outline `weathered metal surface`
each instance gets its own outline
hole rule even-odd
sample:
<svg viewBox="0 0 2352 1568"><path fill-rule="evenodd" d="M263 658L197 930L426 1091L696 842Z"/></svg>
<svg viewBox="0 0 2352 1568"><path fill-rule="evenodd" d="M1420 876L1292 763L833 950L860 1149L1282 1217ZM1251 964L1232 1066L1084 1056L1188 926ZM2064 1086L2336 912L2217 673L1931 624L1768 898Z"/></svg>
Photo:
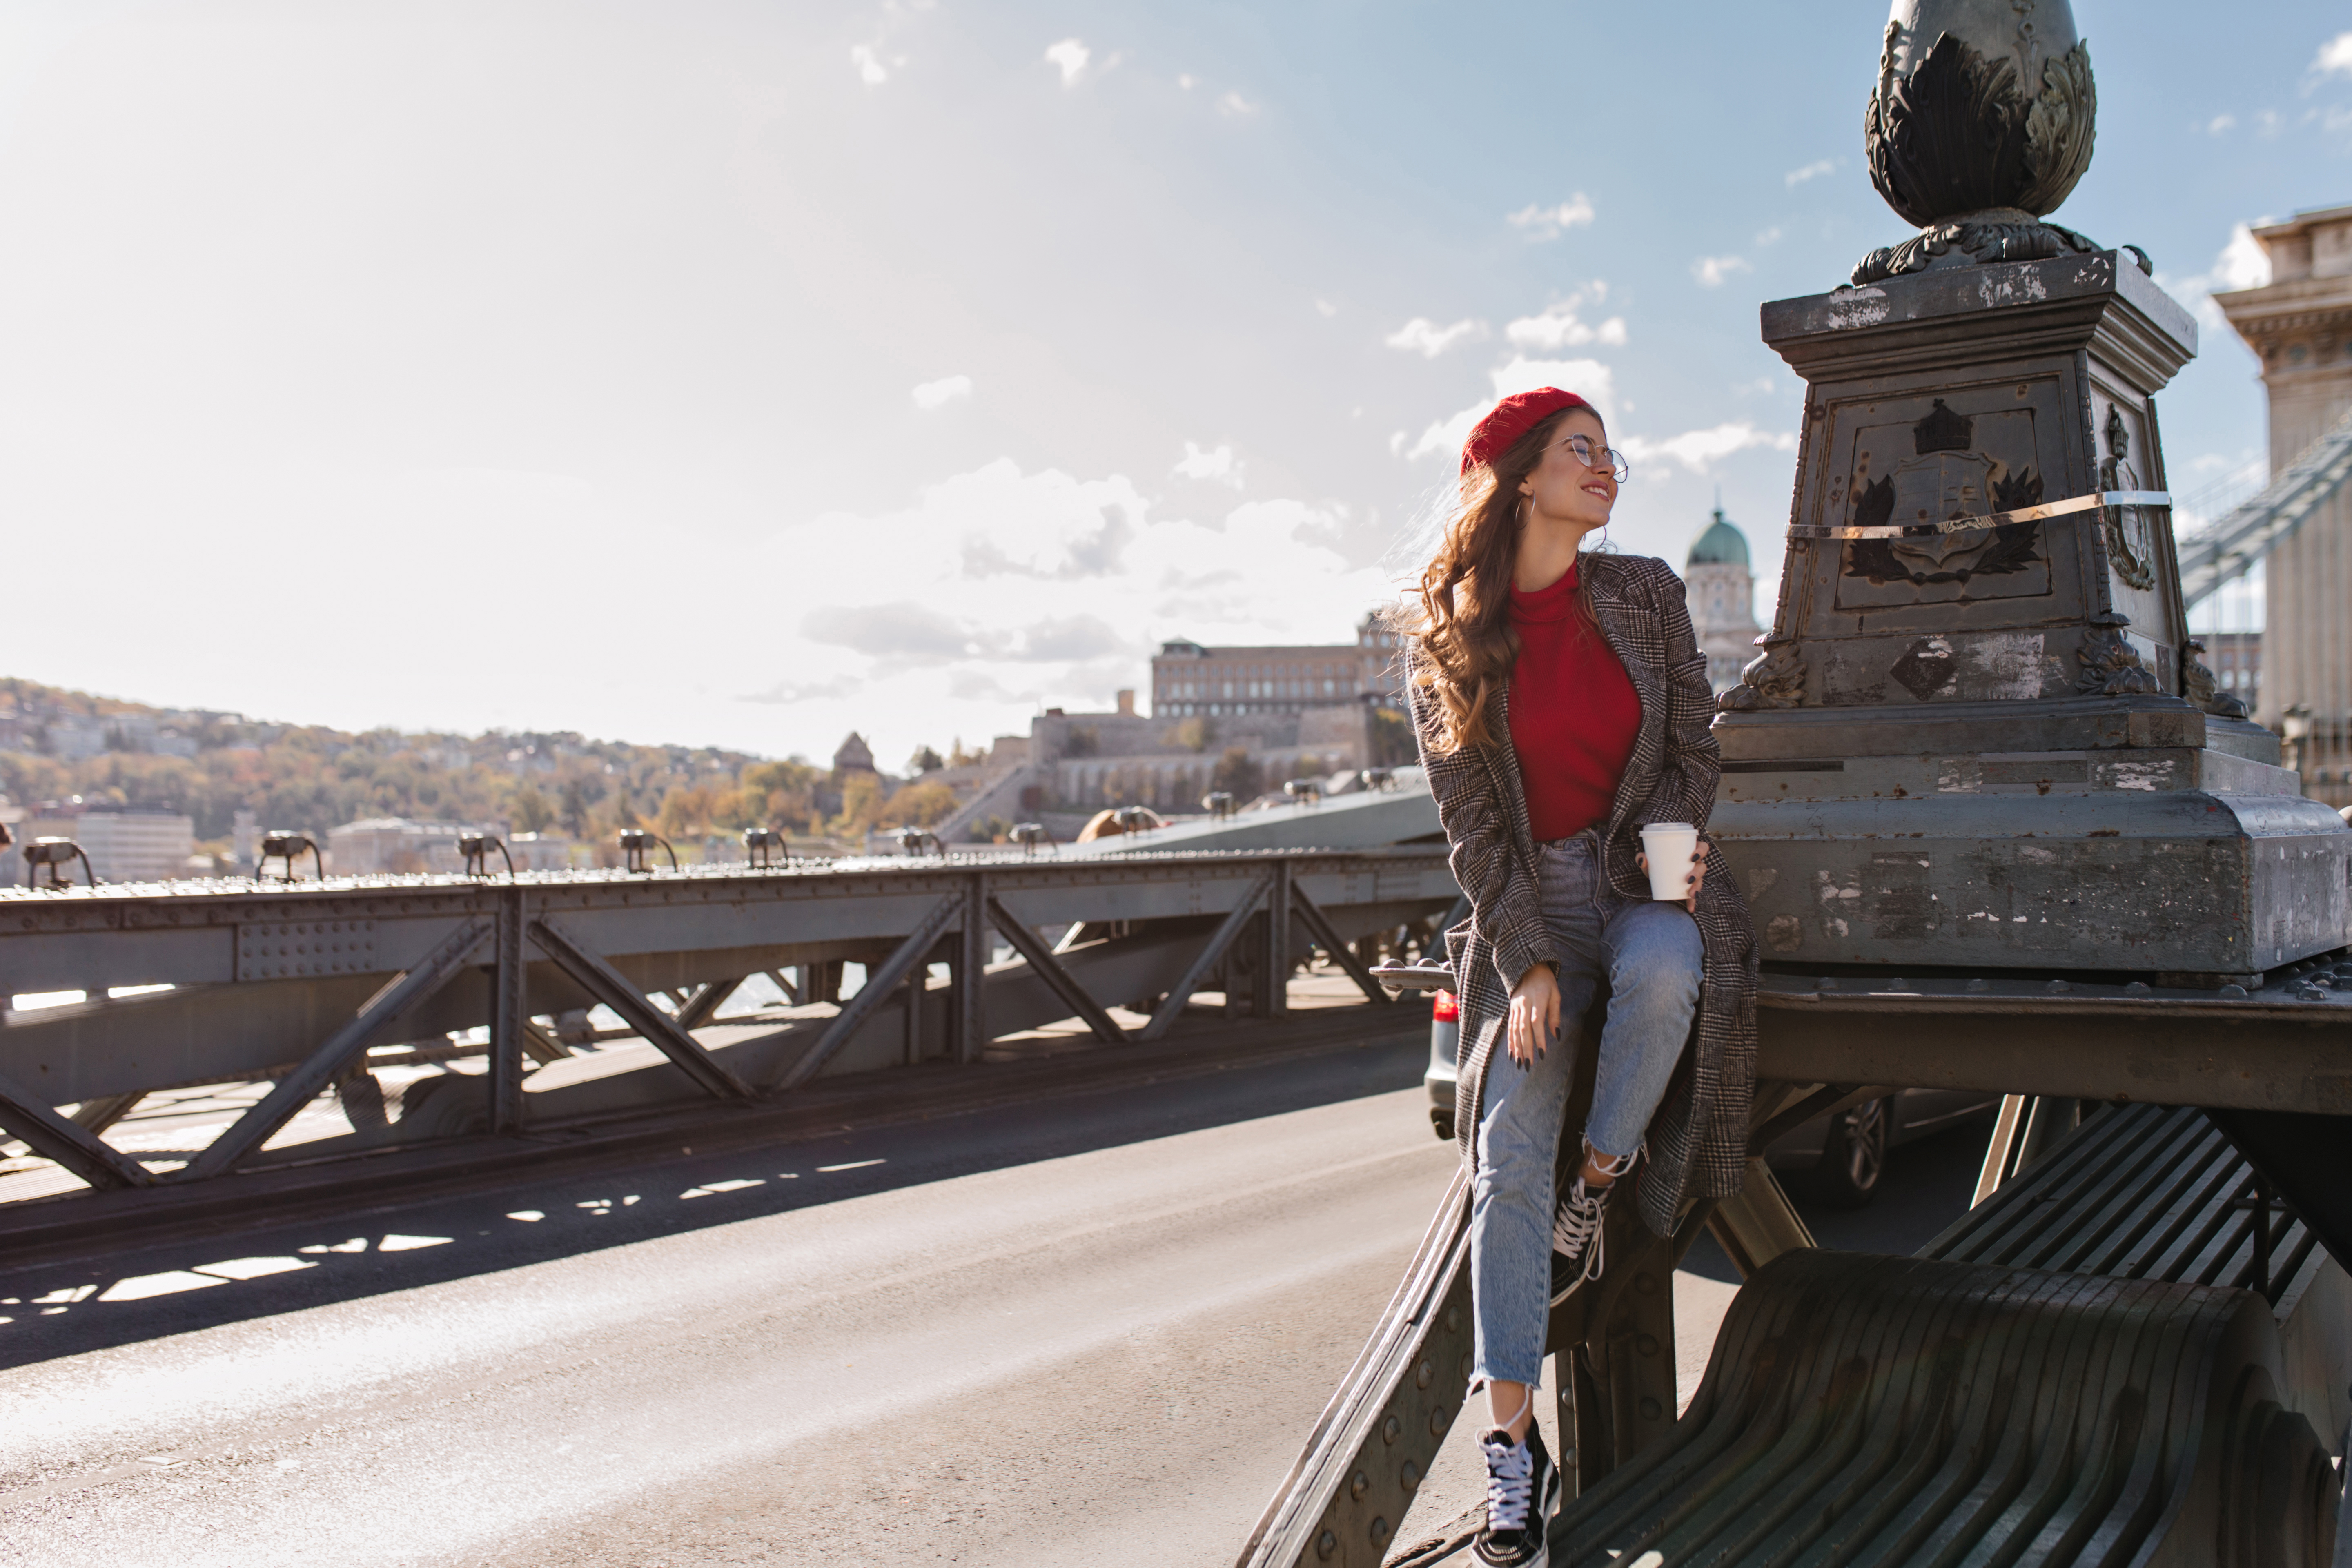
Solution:
<svg viewBox="0 0 2352 1568"><path fill-rule="evenodd" d="M2333 1549L2336 1489L2326 1453L2305 1420L2279 1404L2280 1349L2267 1304L2249 1292L2020 1268L1798 1250L1780 1257L1743 1287L1724 1322L1706 1379L1673 1435L1564 1510L1550 1532L1553 1563L1600 1565L1658 1552L1665 1562L1923 1563L1959 1561L2321 1567Z"/></svg>
<svg viewBox="0 0 2352 1568"><path fill-rule="evenodd" d="M2053 1149L1919 1249L1919 1257L2253 1290L2273 1303L2310 1259L2320 1240L2290 1207L2274 1200L2259 1208L2251 1202L2256 1172L2208 1116L2193 1108L2136 1106L2099 1110Z"/></svg>
<svg viewBox="0 0 2352 1568"><path fill-rule="evenodd" d="M1998 749L1749 759L1724 776L1712 826L1739 872L1768 963L2101 970L2240 980L2344 944L2352 931L2352 837L2333 811L2292 793L2288 771L2204 745L2044 749L2027 742Z"/></svg>
<svg viewBox="0 0 2352 1568"><path fill-rule="evenodd" d="M2273 1305L2288 1365L2279 1394L2332 1448L2352 1419L2352 1333L2342 1310L2347 1273L2290 1195L2336 1224L2336 1254L2342 1255L2352 1237L2343 1233L2345 1139L2352 1131L2342 1119L2322 1119L2323 1180L2289 1195L2238 1150L2229 1117L2186 1108L2137 1106L2103 1109L1920 1250L1921 1257L2250 1289Z"/></svg>
<svg viewBox="0 0 2352 1568"><path fill-rule="evenodd" d="M1759 1077L1797 1081L1885 1085L2252 1110L2352 1113L2352 996L2313 983L2336 972L2313 968L2241 998L2120 984L1998 978L1766 974L1759 994Z"/></svg>
<svg viewBox="0 0 2352 1568"><path fill-rule="evenodd" d="M2053 968L2230 982L2352 941L2352 832L2280 766L2276 738L2245 721L2190 658L2153 398L2194 352L2195 323L2135 266L2108 254L1941 271L1764 306L1764 336L1810 384L1790 538L1773 628L1716 724L1726 767L1713 826L1754 908L1769 963Z"/></svg>

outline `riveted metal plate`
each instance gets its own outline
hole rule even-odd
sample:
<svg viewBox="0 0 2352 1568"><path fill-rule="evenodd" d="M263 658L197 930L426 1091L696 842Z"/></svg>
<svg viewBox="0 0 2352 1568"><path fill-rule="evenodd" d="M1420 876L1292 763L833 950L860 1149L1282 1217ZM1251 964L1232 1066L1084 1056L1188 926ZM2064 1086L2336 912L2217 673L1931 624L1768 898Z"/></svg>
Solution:
<svg viewBox="0 0 2352 1568"><path fill-rule="evenodd" d="M324 920L306 921L247 923L238 928L236 977L240 982L374 973L379 969L375 950L375 920Z"/></svg>

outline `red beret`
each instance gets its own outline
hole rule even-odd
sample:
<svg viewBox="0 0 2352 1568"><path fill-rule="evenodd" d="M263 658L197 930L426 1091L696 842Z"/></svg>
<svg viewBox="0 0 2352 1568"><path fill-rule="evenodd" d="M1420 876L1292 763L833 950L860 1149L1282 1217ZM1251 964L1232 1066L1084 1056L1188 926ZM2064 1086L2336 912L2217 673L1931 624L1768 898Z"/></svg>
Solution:
<svg viewBox="0 0 2352 1568"><path fill-rule="evenodd" d="M1474 466L1493 461L1507 451L1528 431L1564 409L1592 407L1584 398L1558 388L1547 387L1507 396L1473 428L1462 454L1462 471L1466 474Z"/></svg>

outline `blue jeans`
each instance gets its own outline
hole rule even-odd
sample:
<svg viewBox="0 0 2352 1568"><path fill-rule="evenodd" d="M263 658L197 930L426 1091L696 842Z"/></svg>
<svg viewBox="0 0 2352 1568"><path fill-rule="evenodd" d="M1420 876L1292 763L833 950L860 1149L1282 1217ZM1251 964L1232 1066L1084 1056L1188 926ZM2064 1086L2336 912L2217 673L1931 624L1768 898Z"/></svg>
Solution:
<svg viewBox="0 0 2352 1568"><path fill-rule="evenodd" d="M1576 1075L1578 1024L1605 973L1612 992L1599 1045L1593 1105L1583 1135L1601 1154L1628 1156L1639 1148L1688 1038L1701 984L1704 946L1696 922L1681 904L1629 900L1610 888L1599 864L1598 837L1591 833L1538 846L1538 880L1542 910L1558 957L1561 1030L1532 1066L1521 1066L1507 1054L1507 1019L1499 1027L1486 1076L1485 1100L1475 1147L1471 1235L1477 1380L1538 1383L1549 1313L1556 1163L1566 1100Z"/></svg>

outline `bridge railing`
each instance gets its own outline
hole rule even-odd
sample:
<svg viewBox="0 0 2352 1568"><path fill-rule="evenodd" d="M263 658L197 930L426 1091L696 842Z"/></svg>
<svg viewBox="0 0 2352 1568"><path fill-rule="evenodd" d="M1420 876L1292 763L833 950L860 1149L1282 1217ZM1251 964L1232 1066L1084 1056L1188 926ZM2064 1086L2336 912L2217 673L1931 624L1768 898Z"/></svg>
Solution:
<svg viewBox="0 0 2352 1568"><path fill-rule="evenodd" d="M1408 928L1426 934L1458 895L1439 849L1140 854L1087 861L982 855L791 867L350 879L292 882L217 881L0 893L0 994L82 992L95 1000L11 1015L0 1033L0 1128L95 1186L139 1187L201 1181L253 1164L268 1142L323 1091L363 1072L372 1048L487 1028L487 1075L454 1075L404 1099L400 1124L353 1128L353 1147L466 1131L499 1132L698 1100L739 1104L786 1098L818 1079L926 1058L975 1061L992 1038L1076 1018L1104 1045L1161 1039L1204 988L1263 1018L1285 1013L1285 977L1319 948L1377 1004L1387 999L1357 956L1356 945ZM176 1170L159 1171L105 1140L106 1128L146 1093L194 1085L258 1082L270 1089ZM607 1009L660 1054L627 1070L525 1093L532 1066L562 1058L551 1020L596 1006ZM750 975L783 977L804 1016L721 1042L697 1036ZM846 966L863 966L864 984L844 994ZM1142 1008L1140 1024L1113 1018L1119 1006Z"/></svg>

